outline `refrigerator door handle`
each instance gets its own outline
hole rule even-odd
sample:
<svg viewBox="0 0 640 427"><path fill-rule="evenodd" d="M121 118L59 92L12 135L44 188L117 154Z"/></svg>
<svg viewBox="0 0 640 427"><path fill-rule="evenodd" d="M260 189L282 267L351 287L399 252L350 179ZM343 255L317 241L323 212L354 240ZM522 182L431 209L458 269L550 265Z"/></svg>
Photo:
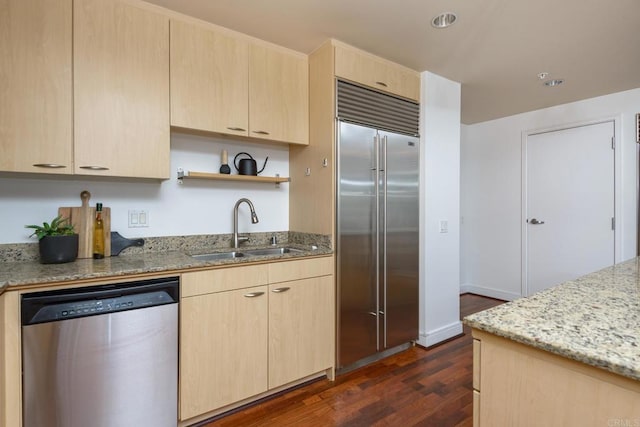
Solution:
<svg viewBox="0 0 640 427"><path fill-rule="evenodd" d="M387 309L387 190L388 182L387 180L388 174L386 173L387 169L387 147L388 139L386 134L383 138L382 149L383 167L384 172L383 179L383 219L382 234L383 238L382 247L382 259L383 263L382 270L383 284L382 282L383 290L383 297L382 310L380 310L380 314L384 316ZM387 349L387 326L386 315L383 319L383 333L384 341L383 346Z"/></svg>
<svg viewBox="0 0 640 427"><path fill-rule="evenodd" d="M380 147L381 143L379 133L376 132L374 149L375 167L376 172L374 173L375 184L375 247L378 248L374 252L375 258L376 306L376 311L378 311L380 307L380 258L377 251L380 247L380 213L379 209L380 203ZM380 322L376 322L376 347L377 351L380 351Z"/></svg>
<svg viewBox="0 0 640 427"><path fill-rule="evenodd" d="M377 171L378 169L378 157L379 156L376 155L372 156L372 160L371 171ZM377 153L378 147L378 136L377 134L373 137L374 151L376 153ZM375 179L375 174L374 177ZM377 187L376 190L377 192Z"/></svg>

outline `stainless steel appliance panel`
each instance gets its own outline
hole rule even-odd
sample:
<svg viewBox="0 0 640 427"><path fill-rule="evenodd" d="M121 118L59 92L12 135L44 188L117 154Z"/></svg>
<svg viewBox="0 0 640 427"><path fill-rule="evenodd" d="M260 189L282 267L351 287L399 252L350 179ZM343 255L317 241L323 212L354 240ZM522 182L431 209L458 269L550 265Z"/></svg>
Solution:
<svg viewBox="0 0 640 427"><path fill-rule="evenodd" d="M169 304L23 326L23 418L25 427L73 427L158 426L175 427L177 423L178 303Z"/></svg>
<svg viewBox="0 0 640 427"><path fill-rule="evenodd" d="M383 319L384 323L385 339L384 348L390 348L418 339L419 331L419 164L420 153L418 138L394 133L380 132L382 164L384 179L382 190L384 203L383 208L383 226L382 259L384 274Z"/></svg>
<svg viewBox="0 0 640 427"><path fill-rule="evenodd" d="M377 131L373 129L345 122L339 122L338 167L338 187L337 244L339 255L337 259L338 294L339 298L338 326L339 330L338 349L339 366L348 365L374 353L378 350L378 324L377 320L378 294L376 283L376 236L377 214L375 209L377 200L376 185L376 151Z"/></svg>
<svg viewBox="0 0 640 427"><path fill-rule="evenodd" d="M345 372L400 350L419 337L419 166L420 152L418 135L419 121L419 108L418 104L348 82L338 80L336 84L337 142L337 234L336 245L338 300L338 339L337 366L340 371Z"/></svg>

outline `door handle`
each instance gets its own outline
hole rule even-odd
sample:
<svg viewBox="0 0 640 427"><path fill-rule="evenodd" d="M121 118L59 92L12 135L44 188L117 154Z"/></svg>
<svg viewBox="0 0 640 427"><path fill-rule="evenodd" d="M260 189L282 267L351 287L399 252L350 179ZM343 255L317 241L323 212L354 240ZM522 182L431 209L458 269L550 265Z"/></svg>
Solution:
<svg viewBox="0 0 640 427"><path fill-rule="evenodd" d="M545 223L544 221L540 221L535 218L534 218L529 221L530 223L531 224L536 225L540 225Z"/></svg>
<svg viewBox="0 0 640 427"><path fill-rule="evenodd" d="M258 296L264 295L264 292L253 292L245 294L244 293L244 297L251 298L260 297Z"/></svg>

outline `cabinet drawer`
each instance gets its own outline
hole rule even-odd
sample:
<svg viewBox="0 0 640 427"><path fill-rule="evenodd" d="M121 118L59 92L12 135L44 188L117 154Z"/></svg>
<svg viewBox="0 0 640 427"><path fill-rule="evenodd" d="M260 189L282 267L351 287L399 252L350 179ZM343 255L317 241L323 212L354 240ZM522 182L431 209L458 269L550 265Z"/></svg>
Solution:
<svg viewBox="0 0 640 427"><path fill-rule="evenodd" d="M269 264L269 283L275 283L333 274L333 257L328 257L282 262Z"/></svg>
<svg viewBox="0 0 640 427"><path fill-rule="evenodd" d="M188 273L182 274L181 287L181 297L186 297L244 288L263 285L267 284L268 274L268 267L264 265L223 268L214 270Z"/></svg>

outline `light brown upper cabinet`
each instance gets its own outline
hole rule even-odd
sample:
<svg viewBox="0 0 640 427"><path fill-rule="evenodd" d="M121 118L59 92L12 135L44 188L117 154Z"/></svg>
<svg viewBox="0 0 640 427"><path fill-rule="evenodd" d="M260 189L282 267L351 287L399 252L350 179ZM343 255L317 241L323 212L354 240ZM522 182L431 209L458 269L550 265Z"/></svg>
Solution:
<svg viewBox="0 0 640 427"><path fill-rule="evenodd" d="M91 0L74 0L74 140L75 174L155 178L168 178L170 173L169 157L170 143L169 90L169 17L119 1Z"/></svg>
<svg viewBox="0 0 640 427"><path fill-rule="evenodd" d="M302 145L308 144L308 62L306 56L250 40L242 35L196 23L177 20L171 20L171 126L178 128L241 136Z"/></svg>
<svg viewBox="0 0 640 427"><path fill-rule="evenodd" d="M419 73L352 47L335 42L335 75L373 88L419 102L420 98L420 78Z"/></svg>
<svg viewBox="0 0 640 427"><path fill-rule="evenodd" d="M171 125L177 127L237 135L247 136L249 127L248 112L248 42L213 30L172 19L170 28L171 38L170 46L171 58L170 62L171 82Z"/></svg>
<svg viewBox="0 0 640 427"><path fill-rule="evenodd" d="M309 121L308 62L306 57L299 56L262 45L252 44L250 48L249 65L249 136L304 145L308 144Z"/></svg>
<svg viewBox="0 0 640 427"><path fill-rule="evenodd" d="M72 4L71 0L0 0L0 77L0 156L0 170L13 172L56 173L69 174L73 173L72 152Z"/></svg>

